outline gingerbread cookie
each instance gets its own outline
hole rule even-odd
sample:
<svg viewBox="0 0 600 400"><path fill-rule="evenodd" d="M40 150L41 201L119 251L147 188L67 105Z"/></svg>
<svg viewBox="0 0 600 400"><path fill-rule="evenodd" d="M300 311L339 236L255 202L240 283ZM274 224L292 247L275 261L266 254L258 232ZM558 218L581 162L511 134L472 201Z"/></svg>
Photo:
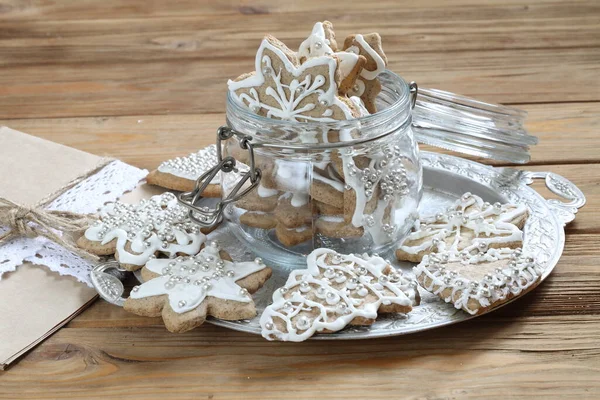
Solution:
<svg viewBox="0 0 600 400"><path fill-rule="evenodd" d="M416 283L410 281L379 257L348 255L343 255L328 249L317 249L307 256L307 269L295 270L291 272L285 285L273 293L273 303L265 309L260 320L263 336L268 339L299 342L307 339L316 333L328 333L338 331L349 325L371 325L380 313L407 313L420 302Z"/></svg>
<svg viewBox="0 0 600 400"><path fill-rule="evenodd" d="M277 220L272 212L270 213L258 211L247 211L240 216L240 223L249 226L262 229L270 229L275 228L277 224Z"/></svg>
<svg viewBox="0 0 600 400"><path fill-rule="evenodd" d="M544 269L532 258L519 249L512 249L506 248L496 249L492 248L484 252L472 251L464 251L460 254L453 252L446 252L424 256L422 261L414 270L417 280L422 287L432 293L437 295L446 302L473 315L483 313L529 291L539 284Z"/></svg>
<svg viewBox="0 0 600 400"><path fill-rule="evenodd" d="M381 83L378 79L368 80L360 76L354 81L352 86L347 89L346 94L352 98L358 98L362 101L359 106L359 112L361 116L377 113L376 99L382 89ZM367 113L364 112L365 109Z"/></svg>
<svg viewBox="0 0 600 400"><path fill-rule="evenodd" d="M333 176L325 176L315 171L312 176L310 194L313 199L336 208L343 208L344 204L344 182Z"/></svg>
<svg viewBox="0 0 600 400"><path fill-rule="evenodd" d="M328 21L324 21L322 22L318 22L314 25L310 36L302 42L297 53L298 58L301 63L303 63L308 59L313 57L330 56L338 50L332 23Z"/></svg>
<svg viewBox="0 0 600 400"><path fill-rule="evenodd" d="M359 96L362 100L366 109L372 114L377 111L375 100L382 88L377 76L384 71L387 64L387 59L381 45L381 37L376 33L362 35L358 34L348 36L344 43L344 50L365 57L366 62L360 73L360 78L356 80L356 84L348 93L349 96Z"/></svg>
<svg viewBox="0 0 600 400"><path fill-rule="evenodd" d="M196 180L203 174L212 168L217 164L217 152L216 145L211 145L185 157L179 157L161 163L157 169L150 172L146 178L147 183L173 190L187 192L192 191L195 187ZM217 174L203 192L203 197L220 197L221 193L220 184L220 175Z"/></svg>
<svg viewBox="0 0 600 400"><path fill-rule="evenodd" d="M118 202L108 204L100 213L99 220L86 230L84 234L77 243L80 247L93 254L100 255L115 255L115 259L127 270L136 270L141 268L155 255L162 254L172 257L179 255L193 255L197 253L206 239L200 228L189 219L188 210L178 204L176 197L171 193L165 193L142 201L137 205L131 205Z"/></svg>
<svg viewBox="0 0 600 400"><path fill-rule="evenodd" d="M459 200L445 212L431 217L425 217L417 221L413 231L406 238L396 252L397 259L406 261L419 262L427 253L448 251L457 252L465 250L469 251L476 248L482 250L505 247L514 248L521 246L523 234L522 230L528 215L527 206L521 205L496 203L492 204L485 202L479 197L466 192Z"/></svg>
<svg viewBox="0 0 600 400"><path fill-rule="evenodd" d="M295 228L287 228L283 223L277 223L275 229L275 234L280 243L288 247L292 247L309 240L313 238L313 232L310 226L302 226Z"/></svg>
<svg viewBox="0 0 600 400"><path fill-rule="evenodd" d="M124 303L124 309L138 315L153 317L162 316L166 328L172 333L182 333L201 325L208 316L226 320L235 320L253 318L256 314L256 308L250 294L258 290L271 275L271 270L258 258L253 262L231 262L229 256L218 248L214 241L195 256L172 259L150 259L142 270L145 282L133 288L128 299Z"/></svg>
<svg viewBox="0 0 600 400"><path fill-rule="evenodd" d="M316 232L325 236L333 238L346 238L359 237L364 234L364 229L362 226L357 227L345 221L344 216L330 216L322 215L315 222Z"/></svg>
<svg viewBox="0 0 600 400"><path fill-rule="evenodd" d="M300 200L297 200L298 195L288 192L283 195L279 198L277 206L274 212L275 217L279 223L288 228L300 228L312 222L312 208L307 198L302 197Z"/></svg>
<svg viewBox="0 0 600 400"><path fill-rule="evenodd" d="M259 185L235 203L237 207L250 211L267 212L271 212L276 208L279 197L279 190L267 188L263 186L262 181Z"/></svg>
<svg viewBox="0 0 600 400"><path fill-rule="evenodd" d="M343 215L344 211L343 208L338 208L325 203L323 203L317 200L313 200L313 204L316 212L318 215L325 216L334 216Z"/></svg>
<svg viewBox="0 0 600 400"><path fill-rule="evenodd" d="M255 65L256 71L253 75L228 82L228 87L233 96L257 114L271 118L301 122L312 121L325 122L352 119L359 115L351 101L338 95L338 87L341 80L336 55L309 58L300 66L295 54L275 38L267 36L262 42L256 56Z"/></svg>

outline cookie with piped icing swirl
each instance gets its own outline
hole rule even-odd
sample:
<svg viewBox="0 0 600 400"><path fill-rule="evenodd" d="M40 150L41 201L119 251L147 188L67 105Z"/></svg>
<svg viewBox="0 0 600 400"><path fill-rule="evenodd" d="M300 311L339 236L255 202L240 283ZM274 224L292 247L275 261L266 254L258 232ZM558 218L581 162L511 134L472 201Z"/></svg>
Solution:
<svg viewBox="0 0 600 400"><path fill-rule="evenodd" d="M399 260L415 262L420 262L425 255L432 253L469 251L476 248L484 251L490 248L516 248L522 246L523 230L528 214L528 208L524 204L497 203L491 204L485 201L480 197L470 193L466 193L444 212L440 212L433 216L423 217L417 221L412 231L405 239L396 251L396 255Z"/></svg>
<svg viewBox="0 0 600 400"><path fill-rule="evenodd" d="M263 336L270 340L292 341L299 342L307 339L316 333L329 333L338 331L349 325L371 325L380 313L408 313L420 300L416 283L403 276L380 257L365 255L361 256L340 254L332 250L321 248L314 251L307 256L307 268L292 271L285 285L273 293L273 303L266 308L261 316L260 323Z"/></svg>

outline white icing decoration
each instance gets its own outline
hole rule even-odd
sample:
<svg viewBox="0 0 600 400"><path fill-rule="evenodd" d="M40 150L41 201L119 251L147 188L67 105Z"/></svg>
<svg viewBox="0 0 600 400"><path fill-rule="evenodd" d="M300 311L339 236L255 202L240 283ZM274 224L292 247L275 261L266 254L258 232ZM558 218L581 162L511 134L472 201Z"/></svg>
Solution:
<svg viewBox="0 0 600 400"><path fill-rule="evenodd" d="M313 179L317 180L329 185L339 192L343 192L344 190L344 183L340 181L325 177L317 173L313 173Z"/></svg>
<svg viewBox="0 0 600 400"><path fill-rule="evenodd" d="M164 162L159 165L158 171L186 179L195 181L199 177L217 164L217 154L216 145L208 145L207 147L185 157L179 157ZM210 184L220 184L220 172L215 175Z"/></svg>
<svg viewBox="0 0 600 400"><path fill-rule="evenodd" d="M263 108L267 110L267 117L287 120L304 122L308 121L331 122L336 120L329 117L315 117L304 114L322 105L314 103L307 103L299 108L299 104L309 96L317 94L317 101L330 106L336 106L340 108L348 120L354 118L351 109L337 97L337 87L335 76L337 62L334 58L326 56L312 58L297 67L286 57L282 50L271 44L265 39L258 50L255 61L256 73L240 81L228 80L228 86L233 96L243 103L247 102L250 109L256 110ZM325 76L307 74L301 82L293 78L289 84L282 83L282 70L273 71L271 58L263 53L266 48L276 54L286 69L293 77L298 78L312 68L327 67L329 84L329 88L324 88L326 80ZM278 107L269 105L259 98L258 92L255 88L264 84L266 80L263 70L271 71L274 86L267 87L265 93L277 101ZM250 94L243 93L239 95L235 92L243 88L250 88Z"/></svg>
<svg viewBox="0 0 600 400"><path fill-rule="evenodd" d="M527 207L522 204L487 204L479 197L466 192L447 212L428 217L424 217L415 223L415 231L410 233L399 248L403 251L410 254L417 254L423 251L431 249L437 252L450 251L457 252L461 250L469 251L476 248L480 245L501 244L522 241L523 233L518 227L510 222L521 217L527 213ZM463 248L458 248L465 230L472 231L475 237L469 246ZM411 246L410 242L423 240L421 244ZM452 242L447 247L446 238L452 238Z"/></svg>
<svg viewBox="0 0 600 400"><path fill-rule="evenodd" d="M405 306L411 306L416 303L418 295L410 281L401 275L399 271L388 274L383 273L389 263L379 257L347 255L339 254L332 250L321 248L313 251L307 258L307 269L292 271L285 285L285 293L277 289L273 295L273 303L265 309L260 320L263 336L268 339L299 342L307 339L315 333L324 330L337 331L345 327L357 316L370 319L376 318L378 309L381 304L397 304ZM283 321L286 326L285 331L278 331L275 320ZM374 298L365 302L366 294L371 294ZM325 261L328 256L332 257L330 262Z"/></svg>
<svg viewBox="0 0 600 400"><path fill-rule="evenodd" d="M345 217L341 216L323 215L320 215L318 219L324 222L335 223L340 223L344 222L344 218Z"/></svg>
<svg viewBox="0 0 600 400"><path fill-rule="evenodd" d="M275 181L280 189L296 193L308 193L309 185L308 173L310 165L306 162L277 159L275 162L276 166Z"/></svg>
<svg viewBox="0 0 600 400"><path fill-rule="evenodd" d="M258 196L262 198L266 198L274 196L278 194L280 192L276 189L273 189L264 187L262 184L259 184L257 191Z"/></svg>
<svg viewBox="0 0 600 400"><path fill-rule="evenodd" d="M363 174L356 166L353 156L350 154L344 154L342 157L345 182L355 193L355 209L352 218L352 226L359 227L363 225L363 220L364 210L368 201L371 199L371 196L367 196L365 192L364 182L360 181ZM366 173L367 175L377 160L371 160L369 168ZM373 182L373 187L375 187L378 181Z"/></svg>
<svg viewBox="0 0 600 400"><path fill-rule="evenodd" d="M335 53L336 56L339 60L339 68L341 76L341 80L344 80L352 71L355 67L358 61L359 57L356 53L342 51Z"/></svg>
<svg viewBox="0 0 600 400"><path fill-rule="evenodd" d="M276 166L275 180L279 189L288 191L280 197L287 197L292 196L291 203L293 207L300 207L306 205L309 200L309 186L308 169L310 165L306 162L282 160L275 160Z"/></svg>
<svg viewBox="0 0 600 400"><path fill-rule="evenodd" d="M368 166L362 170L357 167L354 159L355 155L350 151L342 154L343 169L346 187L355 192L355 207L351 222L354 227L362 227L370 234L375 245L379 245L387 242L395 235L396 210L399 206L398 202L409 193L409 185L405 167L400 160L402 150L396 145L384 148L381 152L369 154L370 161ZM378 186L379 190L378 195L382 197L377 202L376 207L371 215L364 215L367 204L377 192L375 191ZM390 214L389 221L384 221L387 208Z"/></svg>
<svg viewBox="0 0 600 400"><path fill-rule="evenodd" d="M332 55L334 51L330 46L330 42L326 37L322 22L316 22L313 28L310 36L302 42L297 53L298 58L306 58L317 57L329 55Z"/></svg>
<svg viewBox="0 0 600 400"><path fill-rule="evenodd" d="M205 235L201 233L199 227L188 218L188 211L179 205L175 196L168 192L161 195L154 196L147 200L143 200L137 205L129 205L118 202L107 205L100 213L100 220L85 231L85 236L89 241L99 242L103 245L117 239L116 250L120 264L143 265L158 251L174 257L177 253L189 254L196 254L206 239ZM130 245L130 250L125 249L126 245Z"/></svg>
<svg viewBox="0 0 600 400"><path fill-rule="evenodd" d="M362 92L360 93L356 93L356 95L349 98L353 103L359 111L361 117L365 116L370 115L369 111L366 109L362 100L359 96L363 93ZM357 81L357 84L362 85L363 91L364 93L364 82L362 81ZM348 139L351 140L353 139Z"/></svg>
<svg viewBox="0 0 600 400"><path fill-rule="evenodd" d="M301 207L307 204L309 200L309 195L306 193L300 193L296 192L298 193L293 193L291 201L291 205L294 207Z"/></svg>
<svg viewBox="0 0 600 400"><path fill-rule="evenodd" d="M354 39L367 53L376 63L376 70L370 71L365 68L363 68L360 74L362 77L368 80L373 80L381 73L385 70L385 62L381 56L365 41L363 35L357 34Z"/></svg>
<svg viewBox="0 0 600 400"><path fill-rule="evenodd" d="M421 282L426 282L424 278L429 278L425 289L437 295L449 288L452 292L442 300L453 304L458 309L462 309L471 314L476 314L480 308L484 308L505 300L509 296L517 296L527 289L540 279L542 272L541 266L519 249L501 248L503 249L490 249L484 253L469 254L465 257L453 252L447 252L429 255L425 256L420 264L413 269L417 278ZM477 266L477 278L472 280L461 274L461 268L471 268ZM503 260L501 267L496 270L492 270L490 263ZM475 300L475 308L473 302L469 303L470 300ZM451 267L455 271L450 271Z"/></svg>
<svg viewBox="0 0 600 400"><path fill-rule="evenodd" d="M167 295L170 306L177 313L182 313L190 311L198 307L207 296L247 303L252 300L236 282L267 267L261 262L232 262L221 259L218 247L207 246L197 255L192 257L178 258L174 260L164 259L152 259L146 265L147 269L160 275L140 285L136 291L131 291L130 298L139 299L152 296ZM226 273L231 270L231 277Z"/></svg>

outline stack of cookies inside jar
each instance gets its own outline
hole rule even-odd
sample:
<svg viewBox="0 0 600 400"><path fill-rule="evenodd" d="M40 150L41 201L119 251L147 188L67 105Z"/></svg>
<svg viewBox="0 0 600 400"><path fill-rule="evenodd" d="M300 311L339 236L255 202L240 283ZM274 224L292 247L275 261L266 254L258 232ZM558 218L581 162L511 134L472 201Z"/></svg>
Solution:
<svg viewBox="0 0 600 400"><path fill-rule="evenodd" d="M407 233L414 221L421 192L422 178L417 146L410 127L410 95L408 85L398 76L386 69L387 60L379 33L351 34L338 43L331 22L326 21L315 24L309 37L294 51L273 36L265 36L256 54L254 70L228 82L227 122L230 127L253 138L255 164L261 171L261 180L253 190L227 209L227 217L241 229L241 237L251 241L253 246L268 242L270 247L306 254L315 248L326 247L348 252L378 251L397 242ZM246 171L250 162L248 152L232 139L225 143L224 154L233 156L237 161L240 172ZM228 194L236 184L236 178L230 175L222 180L223 193Z"/></svg>

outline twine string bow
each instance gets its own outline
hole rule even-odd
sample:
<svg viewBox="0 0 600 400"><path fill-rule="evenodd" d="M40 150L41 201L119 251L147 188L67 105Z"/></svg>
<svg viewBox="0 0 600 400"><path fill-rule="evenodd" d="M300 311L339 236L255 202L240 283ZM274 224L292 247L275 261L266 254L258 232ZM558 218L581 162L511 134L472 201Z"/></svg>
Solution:
<svg viewBox="0 0 600 400"><path fill-rule="evenodd" d="M10 230L0 235L0 244L13 238L18 237L23 237L33 238L41 236L44 237L68 250L88 259L97 260L97 256L91 254L76 246L72 239L72 235L62 235L57 232L68 233L76 233L86 229L89 225L89 220L88 216L68 211L48 210L41 207L28 207L17 204L4 198L0 198L0 226L8 227Z"/></svg>

